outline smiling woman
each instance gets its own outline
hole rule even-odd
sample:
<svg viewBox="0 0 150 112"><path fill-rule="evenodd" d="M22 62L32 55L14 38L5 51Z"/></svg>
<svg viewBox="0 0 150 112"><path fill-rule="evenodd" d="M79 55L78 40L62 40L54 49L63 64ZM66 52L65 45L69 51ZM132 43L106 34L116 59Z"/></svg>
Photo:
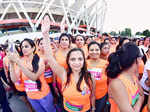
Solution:
<svg viewBox="0 0 150 112"><path fill-rule="evenodd" d="M88 45L89 59L87 61L87 67L89 72L91 73L92 77L94 77L96 84L95 94L96 100L96 111L94 112L105 112L105 111L104 107L105 108L108 97L108 95L107 78L105 72L106 67L107 65L107 61L106 61L102 59L100 59L100 47L99 43L98 43L94 41L92 42Z"/></svg>
<svg viewBox="0 0 150 112"><path fill-rule="evenodd" d="M42 26L42 31L44 38L44 47L46 58L47 56L48 63L54 73L61 79L62 89L64 109L64 112L72 112L76 111L85 112L91 112L90 109L92 105L92 112L96 111L95 110L95 104L94 87L95 89L94 79L92 79L90 74L87 70L84 52L80 49L79 48L75 48L71 50L67 53L67 57L66 61L68 69L66 69L60 65L58 63L54 57L52 55L52 50L50 46L48 45L49 41L50 41L48 37L49 25L50 21L48 16L45 16Z"/></svg>
<svg viewBox="0 0 150 112"><path fill-rule="evenodd" d="M50 109L51 111L52 112L56 112L55 108L53 104L53 97L49 88L48 84L47 84L45 79L44 76L45 65L43 59L41 58L36 54L35 55L36 47L32 39L25 39L21 42L20 46L23 57L21 58L17 56L14 52L12 53L8 53L8 57L10 61L10 76L14 83L18 83L18 85L22 84L23 82L24 88L24 90L26 93L29 101L35 110L37 112L49 112ZM17 68L15 66L16 64ZM22 80L22 83L19 83L21 82Z"/></svg>

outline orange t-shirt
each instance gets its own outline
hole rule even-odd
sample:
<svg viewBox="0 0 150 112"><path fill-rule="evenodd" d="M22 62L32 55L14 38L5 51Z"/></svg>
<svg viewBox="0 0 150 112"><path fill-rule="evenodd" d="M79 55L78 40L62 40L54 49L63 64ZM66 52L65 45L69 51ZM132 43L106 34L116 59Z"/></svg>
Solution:
<svg viewBox="0 0 150 112"><path fill-rule="evenodd" d="M46 96L47 96L50 91L49 87L45 79L44 74L44 73L39 76L39 79L41 83L41 89L40 90L38 89L36 81L33 81L30 79L22 72L22 77L21 77L24 83L25 90L27 95L30 99L38 99L36 100L44 98ZM24 62L24 66L28 66L25 64Z"/></svg>
<svg viewBox="0 0 150 112"><path fill-rule="evenodd" d="M24 83L22 79L21 80L21 76L20 78L17 82L13 83L15 84L15 87L18 91L23 92L25 91Z"/></svg>
<svg viewBox="0 0 150 112"><path fill-rule="evenodd" d="M112 98L109 98L109 103L110 101L111 107L110 112L120 112L120 111L117 105Z"/></svg>
<svg viewBox="0 0 150 112"><path fill-rule="evenodd" d="M15 87L19 91L23 92L24 91L24 84L23 81L21 80L21 77L20 78L17 82L14 83ZM4 60L3 63L6 63L4 64L4 67L7 73L9 72L9 60L7 56L4 57L3 61ZM18 69L18 66L15 64L15 70ZM20 75L20 76L22 76ZM21 74L21 73L20 73ZM8 77L8 76L7 76Z"/></svg>
<svg viewBox="0 0 150 112"><path fill-rule="evenodd" d="M27 96L31 99L41 99L48 95L48 94L50 91L49 87L44 77L44 74L42 74L39 78L39 79L41 83L41 87L40 91L37 87L37 86L36 82L31 80L27 77L24 75L22 75L22 78L24 82L25 90L27 94Z"/></svg>
<svg viewBox="0 0 150 112"><path fill-rule="evenodd" d="M129 103L130 103L132 107L135 105L138 100L140 95L139 92L138 84L138 80L136 76L133 76L134 82L137 82L134 84L123 75L119 75L118 79L119 78L121 80L125 87L128 94ZM118 110L116 104L115 106L116 111L117 110L116 112L120 112L118 107ZM115 102L113 101L112 100L113 104L115 104ZM113 100L113 98L111 99ZM112 106L111 108L113 108ZM112 110L111 112L113 112Z"/></svg>
<svg viewBox="0 0 150 112"><path fill-rule="evenodd" d="M22 77L22 74L18 66L15 64L15 70L19 70L20 76L18 81L13 84L15 84L15 88L19 91L24 92L25 90L24 83L21 77Z"/></svg>
<svg viewBox="0 0 150 112"><path fill-rule="evenodd" d="M80 92L77 90L76 83L74 80L73 76L71 76L69 85L65 88L64 89L65 85L65 82L63 85L63 99L65 111L66 109L69 112L73 112L77 111L84 112L88 111L90 108L90 93L91 93L88 87L85 82L85 80L82 81L80 87L82 91L83 92Z"/></svg>
<svg viewBox="0 0 150 112"><path fill-rule="evenodd" d="M45 79L48 84L53 82L53 72L50 67L48 68L46 68L47 63L48 63L45 59L45 57L39 53L38 52L39 57L43 59L45 64L45 70L44 75Z"/></svg>
<svg viewBox="0 0 150 112"><path fill-rule="evenodd" d="M142 111L143 112L148 112L147 105L146 105Z"/></svg>
<svg viewBox="0 0 150 112"><path fill-rule="evenodd" d="M64 56L61 50L59 49L55 54L56 61L63 67L66 69L67 69L66 56L68 55Z"/></svg>
<svg viewBox="0 0 150 112"><path fill-rule="evenodd" d="M95 92L96 99L99 99L105 96L108 91L107 81L107 77L105 71L106 68L108 63L107 61L100 59L99 60L97 63L99 64L96 65L92 64L92 60L90 59L88 60L87 61L87 65L88 71L91 73L92 77L93 75L96 83L96 87Z"/></svg>

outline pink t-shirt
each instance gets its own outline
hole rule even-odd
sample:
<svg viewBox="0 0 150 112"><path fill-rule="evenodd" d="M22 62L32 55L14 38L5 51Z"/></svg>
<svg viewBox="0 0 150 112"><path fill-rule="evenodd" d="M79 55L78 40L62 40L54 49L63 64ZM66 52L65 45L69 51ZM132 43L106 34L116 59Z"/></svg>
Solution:
<svg viewBox="0 0 150 112"><path fill-rule="evenodd" d="M3 66L3 59L5 55L3 51L2 53L0 50L0 68L4 67Z"/></svg>

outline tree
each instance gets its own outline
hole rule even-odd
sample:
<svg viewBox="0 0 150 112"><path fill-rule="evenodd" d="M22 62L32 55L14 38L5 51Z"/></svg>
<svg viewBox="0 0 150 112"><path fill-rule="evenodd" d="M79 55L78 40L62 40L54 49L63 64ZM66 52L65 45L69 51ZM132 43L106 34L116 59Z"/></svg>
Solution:
<svg viewBox="0 0 150 112"><path fill-rule="evenodd" d="M144 30L142 34L147 37L149 37L150 36L150 32L147 28L146 30Z"/></svg>
<svg viewBox="0 0 150 112"><path fill-rule="evenodd" d="M115 31L111 31L109 34L113 36L117 36L117 33Z"/></svg>
<svg viewBox="0 0 150 112"><path fill-rule="evenodd" d="M140 32L136 32L135 35L142 35L142 33Z"/></svg>
<svg viewBox="0 0 150 112"><path fill-rule="evenodd" d="M132 33L130 28L124 28L126 29L120 32L119 30L120 35L122 36L126 36L131 37L132 35Z"/></svg>
<svg viewBox="0 0 150 112"><path fill-rule="evenodd" d="M125 32L126 36L127 36L131 37L132 35L131 29L129 28L125 28Z"/></svg>
<svg viewBox="0 0 150 112"><path fill-rule="evenodd" d="M125 31L121 31L121 36L126 36L126 35Z"/></svg>

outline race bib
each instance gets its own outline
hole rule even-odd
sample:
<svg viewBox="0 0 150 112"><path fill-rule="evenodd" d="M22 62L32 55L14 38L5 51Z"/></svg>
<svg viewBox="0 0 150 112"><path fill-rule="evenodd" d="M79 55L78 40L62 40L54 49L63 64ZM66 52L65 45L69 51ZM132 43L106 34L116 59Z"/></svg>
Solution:
<svg viewBox="0 0 150 112"><path fill-rule="evenodd" d="M37 85L36 81L29 80L25 80L27 81L24 81L25 89L26 92L39 91L37 87Z"/></svg>
<svg viewBox="0 0 150 112"><path fill-rule="evenodd" d="M95 80L101 80L102 74L102 69L98 68L94 68L92 69L88 69L88 71L92 74L90 75L94 76Z"/></svg>

